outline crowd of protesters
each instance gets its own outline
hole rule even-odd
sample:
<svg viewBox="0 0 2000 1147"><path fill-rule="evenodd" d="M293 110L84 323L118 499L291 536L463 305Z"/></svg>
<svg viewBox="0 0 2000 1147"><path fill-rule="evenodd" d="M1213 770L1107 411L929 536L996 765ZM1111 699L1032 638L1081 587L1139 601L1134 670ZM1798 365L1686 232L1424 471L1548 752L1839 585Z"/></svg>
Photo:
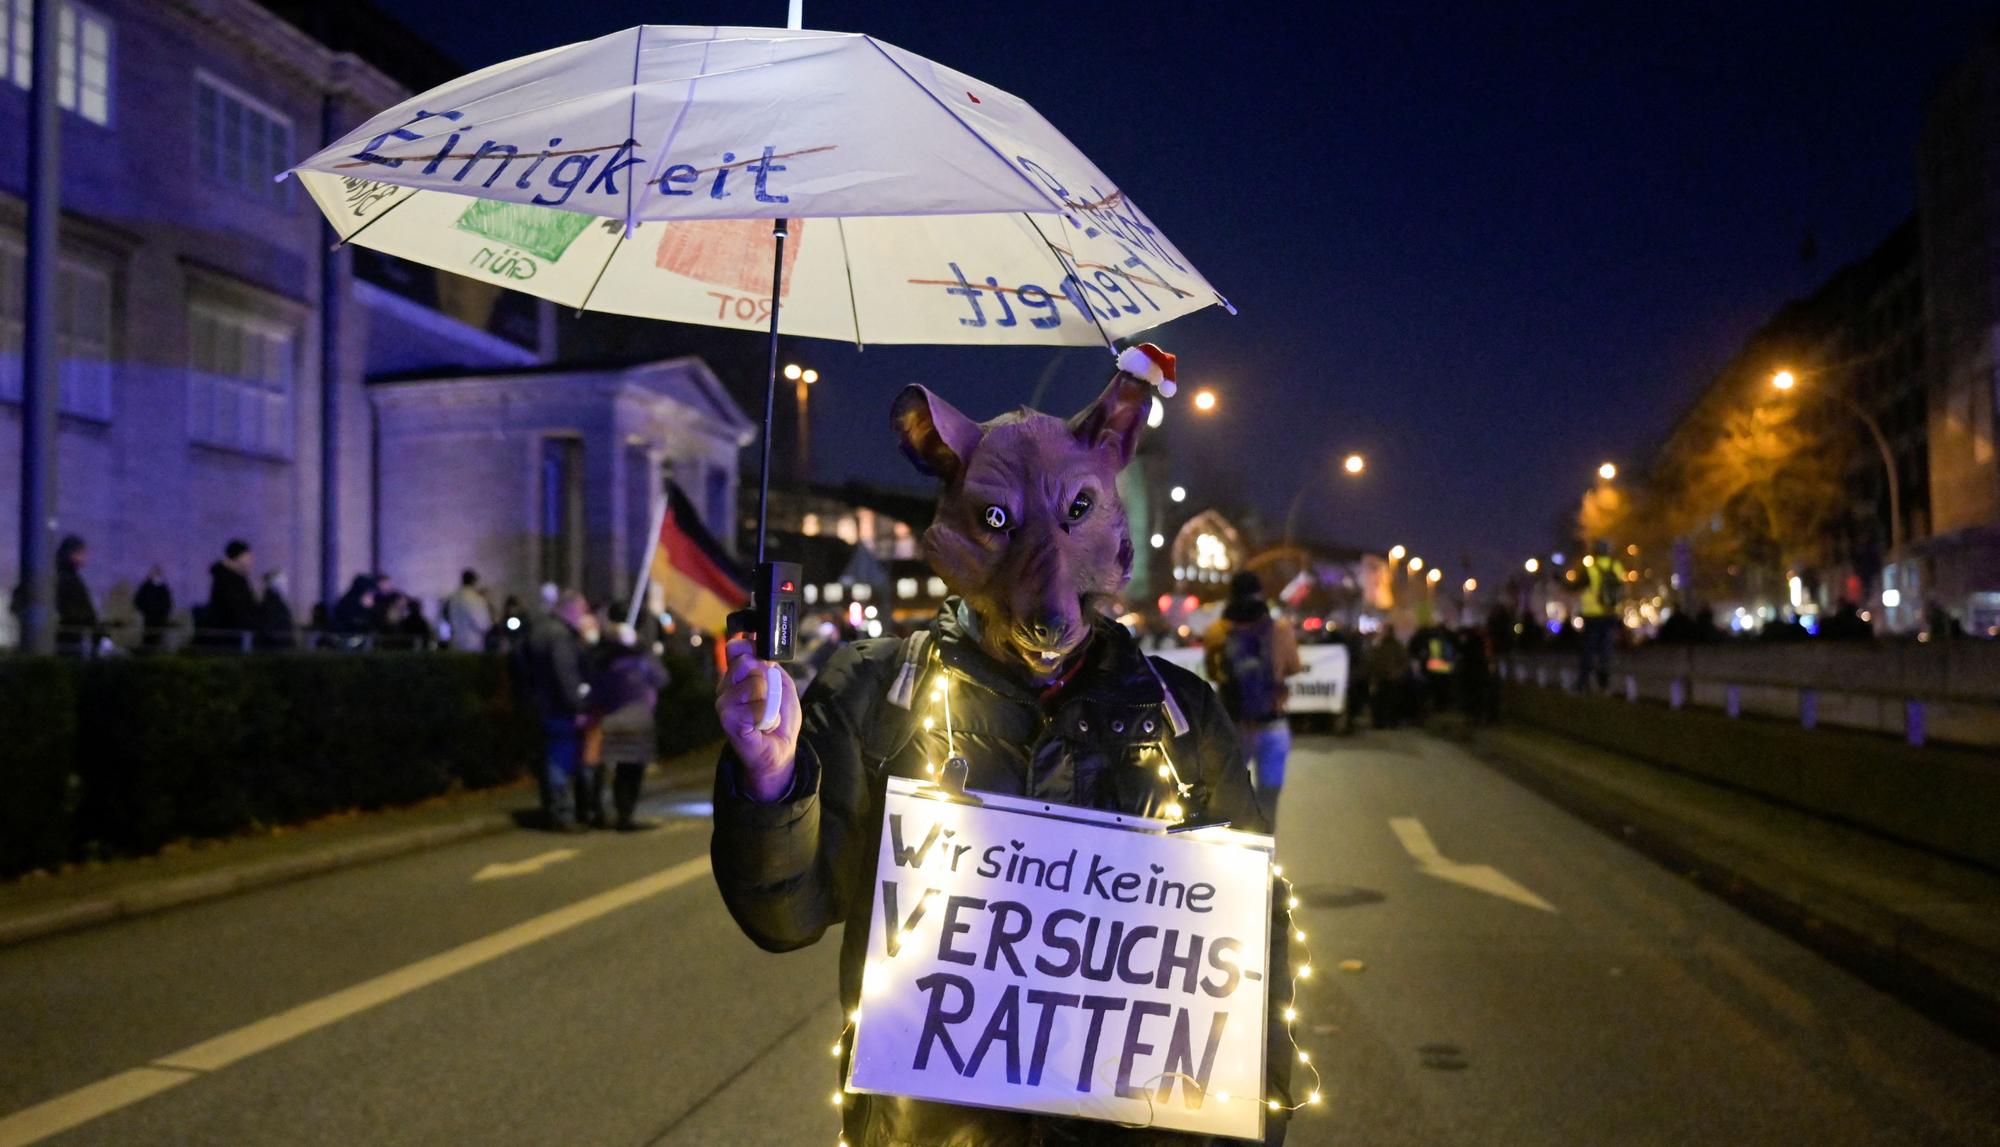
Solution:
<svg viewBox="0 0 2000 1147"><path fill-rule="evenodd" d="M436 625L420 600L399 588L390 573L377 571L355 575L344 593L331 604L315 604L303 624L292 602L286 571L276 568L258 570L254 548L245 539L230 539L209 568L206 597L186 605L183 622L175 623L182 601L160 564L152 565L131 592L136 625L107 618L89 579L90 546L85 538L69 534L57 548L54 604L57 653L75 656L153 653L181 647L218 653L312 649L373 649L491 651L505 645L507 619L519 630L526 615L515 598L495 607L475 571L465 570L459 588L441 603ZM25 588L17 585L10 596L10 611L18 627L23 619Z"/></svg>

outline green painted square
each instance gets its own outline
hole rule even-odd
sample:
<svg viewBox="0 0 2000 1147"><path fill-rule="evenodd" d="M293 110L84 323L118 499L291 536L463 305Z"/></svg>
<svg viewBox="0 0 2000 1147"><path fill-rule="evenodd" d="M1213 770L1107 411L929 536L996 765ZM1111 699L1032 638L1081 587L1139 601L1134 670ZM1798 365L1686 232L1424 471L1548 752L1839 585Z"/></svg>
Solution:
<svg viewBox="0 0 2000 1147"><path fill-rule="evenodd" d="M590 224L594 217L588 214L496 200L476 200L457 219L455 227L516 248L551 262L557 261L568 247Z"/></svg>

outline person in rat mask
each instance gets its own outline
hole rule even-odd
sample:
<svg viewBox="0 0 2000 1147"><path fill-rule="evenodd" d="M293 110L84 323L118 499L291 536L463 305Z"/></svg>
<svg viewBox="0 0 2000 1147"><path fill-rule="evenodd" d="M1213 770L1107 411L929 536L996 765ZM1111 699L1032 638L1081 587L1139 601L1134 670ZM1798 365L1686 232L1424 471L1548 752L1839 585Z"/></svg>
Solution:
<svg viewBox="0 0 2000 1147"><path fill-rule="evenodd" d="M886 776L926 779L928 763L946 760L945 729L923 729L914 699L947 682L966 788L1122 812L1265 829L1236 734L1214 692L1195 675L1144 654L1131 634L1103 614L1129 581L1134 549L1115 481L1136 450L1157 385L1170 394L1172 357L1149 346L1127 350L1101 398L1068 421L1024 408L978 424L922 386L908 386L893 403L892 421L902 449L921 472L942 482L935 520L923 536L926 559L952 591L935 618L912 636L857 641L835 656L800 699L790 678L778 673L782 716L774 730L760 731L768 678L748 641L731 641L716 704L728 740L717 769L712 860L715 880L734 919L751 939L770 952L804 948L843 923L840 988L846 1010L857 1007L873 906L869 893L879 850ZM1208 1141L1181 1133L857 1093L841 1106L845 1141L853 1147L1061 1144L1191 1144ZM1269 1096L1290 1105L1289 952L1281 938L1270 953ZM1149 744L1165 750L1179 776L1139 764ZM1291 934L1283 897L1275 897L1274 938ZM1272 1118L1267 1142L1282 1142L1285 1121Z"/></svg>

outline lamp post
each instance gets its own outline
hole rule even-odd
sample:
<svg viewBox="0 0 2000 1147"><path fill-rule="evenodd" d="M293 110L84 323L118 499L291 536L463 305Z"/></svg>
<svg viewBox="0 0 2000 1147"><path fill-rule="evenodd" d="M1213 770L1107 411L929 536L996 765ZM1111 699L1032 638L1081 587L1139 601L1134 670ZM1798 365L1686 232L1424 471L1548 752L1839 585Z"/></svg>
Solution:
<svg viewBox="0 0 2000 1147"><path fill-rule="evenodd" d="M794 363L786 365L783 371L784 377L794 383L795 399L797 415L797 440L795 445L798 479L802 483L810 479L811 453L809 410L809 387L818 381L819 375L815 369L804 368Z"/></svg>
<svg viewBox="0 0 2000 1147"><path fill-rule="evenodd" d="M1305 495L1314 485L1316 478L1309 477L1297 490L1289 503L1285 519L1284 542L1286 550L1294 548L1294 537L1296 518ZM1341 464L1342 472L1351 478L1357 478L1365 473L1367 464L1364 456L1358 453L1347 454Z"/></svg>
<svg viewBox="0 0 2000 1147"><path fill-rule="evenodd" d="M1830 392L1822 390L1821 394L1827 394L1846 406L1865 426L1877 447L1883 465L1890 510L1890 542L1889 565L1899 566L1903 542L1899 475L1891 445L1879 422L1858 402L1848 395L1837 391ZM1774 389L1789 392L1797 386L1800 378L1790 370L1782 369L1774 374L1771 381Z"/></svg>

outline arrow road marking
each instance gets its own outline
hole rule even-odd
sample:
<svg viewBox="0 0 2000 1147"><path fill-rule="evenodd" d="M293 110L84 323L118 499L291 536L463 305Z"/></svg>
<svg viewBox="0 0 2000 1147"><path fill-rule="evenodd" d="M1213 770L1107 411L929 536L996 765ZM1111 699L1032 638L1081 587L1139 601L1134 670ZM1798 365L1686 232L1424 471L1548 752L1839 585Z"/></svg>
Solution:
<svg viewBox="0 0 2000 1147"><path fill-rule="evenodd" d="M1492 866L1456 863L1443 856L1419 819L1412 817L1396 817L1389 820L1390 827L1422 873L1550 913L1558 912L1555 907Z"/></svg>
<svg viewBox="0 0 2000 1147"><path fill-rule="evenodd" d="M548 851L519 861L503 863L490 863L479 870L472 877L474 883L536 873L549 866L581 855L579 849L567 848Z"/></svg>

